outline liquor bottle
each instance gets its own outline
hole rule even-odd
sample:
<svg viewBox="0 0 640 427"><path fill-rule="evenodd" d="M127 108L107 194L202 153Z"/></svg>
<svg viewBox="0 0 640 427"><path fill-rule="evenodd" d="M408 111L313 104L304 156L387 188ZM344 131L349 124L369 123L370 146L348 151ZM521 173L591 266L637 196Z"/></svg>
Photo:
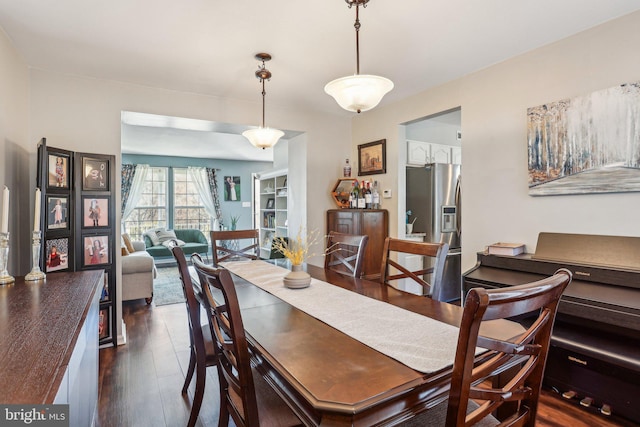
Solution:
<svg viewBox="0 0 640 427"><path fill-rule="evenodd" d="M372 193L370 187L370 182L368 181L366 182L365 197L365 204L366 209L372 209Z"/></svg>
<svg viewBox="0 0 640 427"><path fill-rule="evenodd" d="M355 186L355 182L353 182L352 185L352 189L350 190L348 202L349 203L348 207L352 210L355 206L356 200L354 196Z"/></svg>
<svg viewBox="0 0 640 427"><path fill-rule="evenodd" d="M372 193L372 209L380 209L380 197L378 189L378 185L377 181L374 181L374 183Z"/></svg>
<svg viewBox="0 0 640 427"><path fill-rule="evenodd" d="M357 206L358 209L365 209L366 207L365 194L365 186L364 181L363 179L361 187L359 189L358 201Z"/></svg>
<svg viewBox="0 0 640 427"><path fill-rule="evenodd" d="M353 209L357 209L358 207L359 189L357 180L355 180L352 185L352 193L351 197L352 199L352 203L351 208Z"/></svg>
<svg viewBox="0 0 640 427"><path fill-rule="evenodd" d="M351 177L351 166L349 162L349 159L347 158L345 163L343 167L343 177L347 178Z"/></svg>

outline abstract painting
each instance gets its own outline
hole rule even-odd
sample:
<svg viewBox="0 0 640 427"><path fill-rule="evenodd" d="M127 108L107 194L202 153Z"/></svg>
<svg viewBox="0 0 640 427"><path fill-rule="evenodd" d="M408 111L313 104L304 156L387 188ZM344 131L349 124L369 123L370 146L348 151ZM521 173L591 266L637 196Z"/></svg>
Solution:
<svg viewBox="0 0 640 427"><path fill-rule="evenodd" d="M634 82L591 93L587 95L546 104L528 109L528 146L529 196L640 191L640 82Z"/></svg>

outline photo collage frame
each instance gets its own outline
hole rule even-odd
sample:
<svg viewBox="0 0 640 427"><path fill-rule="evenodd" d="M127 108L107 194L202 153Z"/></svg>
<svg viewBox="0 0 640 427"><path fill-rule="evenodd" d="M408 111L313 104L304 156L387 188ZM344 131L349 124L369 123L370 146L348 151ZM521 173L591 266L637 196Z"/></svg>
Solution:
<svg viewBox="0 0 640 427"><path fill-rule="evenodd" d="M41 264L43 271L48 274L100 269L104 272L100 295L99 341L101 347L115 345L116 320L114 316L115 292L115 250L114 245L115 233L114 178L115 156L89 153L75 153L71 151L47 146L45 137L38 143L38 173L37 180L41 193L41 222L40 227L42 231Z"/></svg>

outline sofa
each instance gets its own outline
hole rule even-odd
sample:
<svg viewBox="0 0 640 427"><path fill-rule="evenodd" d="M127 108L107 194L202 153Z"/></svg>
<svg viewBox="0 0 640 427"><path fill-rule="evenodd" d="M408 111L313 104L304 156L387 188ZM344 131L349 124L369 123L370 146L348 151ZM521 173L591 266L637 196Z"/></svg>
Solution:
<svg viewBox="0 0 640 427"><path fill-rule="evenodd" d="M199 229L178 229L174 230L155 229L144 232L144 242L146 247L146 251L154 258L173 257L172 253L167 245L168 241L174 240L173 234L185 255L190 255L194 253L200 253L206 256L209 250L209 244L204 234Z"/></svg>
<svg viewBox="0 0 640 427"><path fill-rule="evenodd" d="M153 257L146 251L145 243L141 241L131 241L131 246L135 250L121 257L122 273L122 300L125 301L145 298L147 305L151 303L153 296L153 282L156 275L156 269Z"/></svg>

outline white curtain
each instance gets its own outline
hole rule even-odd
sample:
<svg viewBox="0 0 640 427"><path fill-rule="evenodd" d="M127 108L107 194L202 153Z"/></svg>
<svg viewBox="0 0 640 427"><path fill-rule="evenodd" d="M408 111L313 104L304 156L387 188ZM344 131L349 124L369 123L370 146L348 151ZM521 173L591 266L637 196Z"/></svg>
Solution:
<svg viewBox="0 0 640 427"><path fill-rule="evenodd" d="M137 204L141 196L147 177L147 175L150 169L149 165L138 164L136 167L128 199L124 208L122 215L122 223L124 226L124 221L130 216Z"/></svg>
<svg viewBox="0 0 640 427"><path fill-rule="evenodd" d="M196 186L201 201L206 211L211 217L213 220L213 226L212 230L218 230L219 220L216 210L216 206L211 193L206 168L202 167L188 167L188 173L192 181Z"/></svg>

